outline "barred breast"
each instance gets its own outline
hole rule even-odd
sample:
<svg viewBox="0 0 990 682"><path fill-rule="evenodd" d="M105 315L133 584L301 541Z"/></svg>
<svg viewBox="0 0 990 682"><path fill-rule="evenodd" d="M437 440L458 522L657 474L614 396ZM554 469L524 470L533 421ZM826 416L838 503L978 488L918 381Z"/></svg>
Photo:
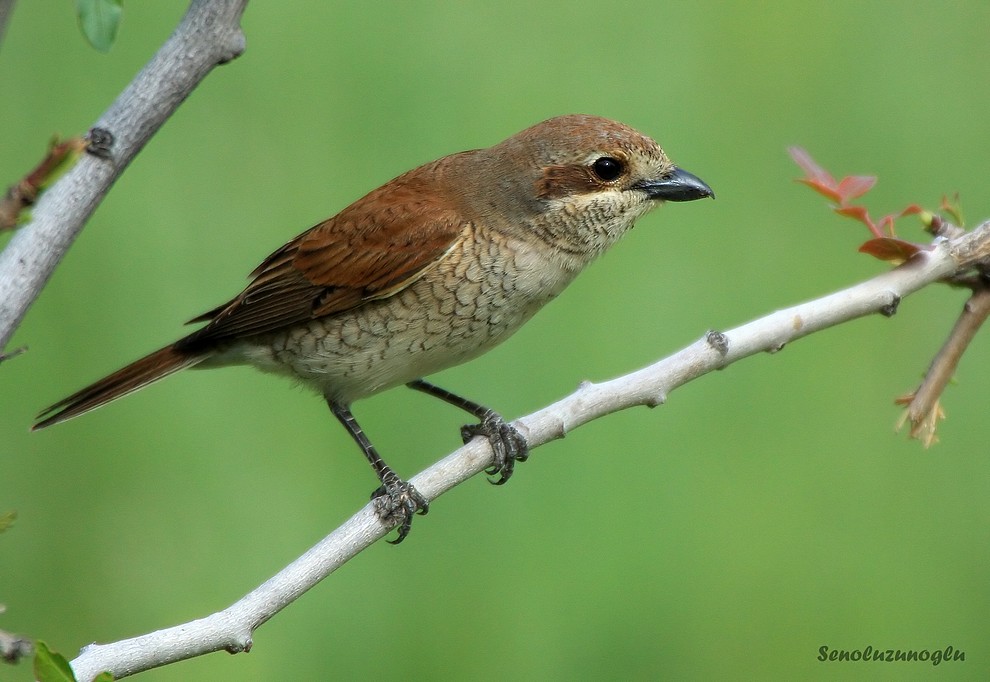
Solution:
<svg viewBox="0 0 990 682"><path fill-rule="evenodd" d="M368 302L351 310L274 333L246 339L222 353L209 365L245 362L265 371L288 375L345 405L355 400L468 361L505 340L572 280L585 263L581 258L552 250L539 239L522 241L519 236L509 236L467 224L460 240L444 259L408 287L385 299Z"/></svg>

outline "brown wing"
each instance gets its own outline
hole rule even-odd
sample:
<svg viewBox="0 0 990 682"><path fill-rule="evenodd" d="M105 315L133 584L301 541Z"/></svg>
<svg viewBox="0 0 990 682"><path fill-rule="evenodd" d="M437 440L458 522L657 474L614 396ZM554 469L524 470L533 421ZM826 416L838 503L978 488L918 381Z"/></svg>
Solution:
<svg viewBox="0 0 990 682"><path fill-rule="evenodd" d="M210 320L209 324L178 343L187 348L204 342L259 334L349 309L367 301L387 297L402 290L439 262L451 250L464 226L464 219L421 175L430 175L418 169L392 181L356 202L336 216L310 229L269 256L252 274L253 280L244 291L230 302L196 318L193 322Z"/></svg>

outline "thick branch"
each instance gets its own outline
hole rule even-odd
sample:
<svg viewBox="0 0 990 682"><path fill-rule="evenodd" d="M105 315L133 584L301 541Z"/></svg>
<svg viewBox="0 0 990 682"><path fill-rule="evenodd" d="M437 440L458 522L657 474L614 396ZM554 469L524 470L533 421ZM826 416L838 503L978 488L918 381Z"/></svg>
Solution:
<svg viewBox="0 0 990 682"><path fill-rule="evenodd" d="M756 353L779 351L786 344L814 332L875 312L893 316L901 299L923 287L967 268L973 260L990 251L990 226L985 225L974 232L920 254L906 264L863 283L825 297L776 312L725 333L709 332L705 337L669 357L639 371L600 384L584 383L575 393L514 423L533 448L563 436L573 429L598 417L637 405L660 406L671 391L693 379ZM71 664L80 680L88 680L103 670L110 670L116 678L211 651L246 652L252 645L252 631L350 559L388 533L370 503L290 565L229 608L192 622L112 644L88 646ZM477 438L413 478L411 482L430 501L490 466L493 458L488 442Z"/></svg>
<svg viewBox="0 0 990 682"><path fill-rule="evenodd" d="M248 0L194 0L173 34L127 88L95 124L94 128L110 132L113 140L107 159L87 154L56 183L41 196L33 211L33 220L13 236L0 257L0 352L5 347L29 308L84 225L114 182L151 137L214 67L236 58L244 50L244 38L238 23Z"/></svg>

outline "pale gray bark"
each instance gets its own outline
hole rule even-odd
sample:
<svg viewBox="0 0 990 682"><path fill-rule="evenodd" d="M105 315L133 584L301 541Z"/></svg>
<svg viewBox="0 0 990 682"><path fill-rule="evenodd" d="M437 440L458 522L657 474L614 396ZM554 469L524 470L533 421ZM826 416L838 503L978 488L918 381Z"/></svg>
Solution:
<svg viewBox="0 0 990 682"><path fill-rule="evenodd" d="M140 150L214 67L236 58L244 50L245 42L239 21L248 0L193 0L178 27L150 61L92 127L108 131L113 139L107 159L86 153L70 170L42 195L32 210L32 221L18 230L0 255L0 353L6 345L72 243L112 185Z"/></svg>

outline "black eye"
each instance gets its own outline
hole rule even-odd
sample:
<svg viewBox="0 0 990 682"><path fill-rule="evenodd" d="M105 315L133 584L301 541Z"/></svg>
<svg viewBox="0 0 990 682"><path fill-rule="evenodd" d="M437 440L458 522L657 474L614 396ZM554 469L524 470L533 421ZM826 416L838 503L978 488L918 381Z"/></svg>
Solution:
<svg viewBox="0 0 990 682"><path fill-rule="evenodd" d="M592 165L593 171L598 178L606 182L615 180L624 172L624 166L623 162L612 157L600 157Z"/></svg>

